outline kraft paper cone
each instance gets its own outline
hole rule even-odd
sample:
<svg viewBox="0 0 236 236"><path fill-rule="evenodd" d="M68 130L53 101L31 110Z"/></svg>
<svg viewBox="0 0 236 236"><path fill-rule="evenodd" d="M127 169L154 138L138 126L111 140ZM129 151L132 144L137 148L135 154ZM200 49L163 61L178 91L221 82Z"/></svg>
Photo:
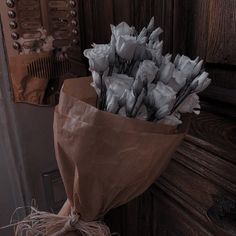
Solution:
<svg viewBox="0 0 236 236"><path fill-rule="evenodd" d="M176 133L176 127L167 126L124 117L98 110L95 106L96 102L96 95L93 89L90 85L91 78L81 78L78 80L69 80L65 81L64 86L61 92L59 104L55 109L54 122L54 137L56 156L61 175L63 180L67 195L72 214L66 216L34 211L18 228L26 228L35 235L39 232L45 232L41 235L62 236L72 232L76 235L95 236L107 236L111 235L109 229L103 223L98 221L110 210L128 202L140 195L148 189L152 183L156 181L168 164L172 156L184 137L184 132L180 133ZM17 236L21 236L22 230L18 230ZM28 226L23 226L26 221Z"/></svg>
<svg viewBox="0 0 236 236"><path fill-rule="evenodd" d="M90 86L90 78L82 78L76 81L70 80L66 81L63 89L61 93L60 102L55 112L54 125L55 145L57 161L61 172L68 198L83 220L88 221L93 221L102 217L111 209L119 206L129 201L143 193L160 175L166 167L172 155L184 137L184 134L176 134L173 127L127 118L101 111L94 107L96 99L96 94Z"/></svg>

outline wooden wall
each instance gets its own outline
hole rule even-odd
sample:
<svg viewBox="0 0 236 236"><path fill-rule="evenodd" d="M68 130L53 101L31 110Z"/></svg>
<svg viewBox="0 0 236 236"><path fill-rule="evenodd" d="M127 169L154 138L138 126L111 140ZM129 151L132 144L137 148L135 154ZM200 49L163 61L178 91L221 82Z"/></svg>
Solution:
<svg viewBox="0 0 236 236"><path fill-rule="evenodd" d="M164 35L165 39L165 49L168 51L172 49L172 37L173 29L172 31L173 15L172 9L173 7L173 0L144 0L146 1L138 0L81 0L80 12L81 16L81 26L83 45L85 47L90 47L91 43L95 42L98 43L106 43L110 41L111 32L110 31L110 24L117 24L123 21L125 21L131 25L133 25L140 29L148 24L152 16L155 16L156 21L156 25L161 26L165 31Z"/></svg>
<svg viewBox="0 0 236 236"><path fill-rule="evenodd" d="M169 52L174 54L183 53L193 58L199 56L205 60L207 69L210 73L210 75L213 80L212 86L203 94L209 101L213 98L218 101L232 105L236 105L236 46L235 42L236 34L236 0L144 0L81 0L80 4L80 8L82 48L89 48L92 42L101 43L107 43L110 39L110 23L117 24L123 21L135 26L139 29L147 25L151 17L155 16L157 26L161 26L164 30L163 38L164 40L164 49L166 53Z"/></svg>

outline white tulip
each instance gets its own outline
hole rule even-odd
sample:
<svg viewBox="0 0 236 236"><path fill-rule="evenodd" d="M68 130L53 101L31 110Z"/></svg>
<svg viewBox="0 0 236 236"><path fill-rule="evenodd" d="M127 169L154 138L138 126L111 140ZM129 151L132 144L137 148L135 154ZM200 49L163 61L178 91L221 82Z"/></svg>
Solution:
<svg viewBox="0 0 236 236"><path fill-rule="evenodd" d="M194 61L188 60L190 61L186 61L184 65L182 67L181 71L184 75L186 78L191 78L191 77L193 73L194 67L195 69L196 63Z"/></svg>
<svg viewBox="0 0 236 236"><path fill-rule="evenodd" d="M157 122L160 124L164 124L173 126L177 126L181 124L182 124L181 117L179 113L174 113L174 114L167 116L159 121Z"/></svg>
<svg viewBox="0 0 236 236"><path fill-rule="evenodd" d="M141 43L143 43L145 41L146 43L147 39L147 28L146 30L145 26L139 34L137 38L137 41Z"/></svg>
<svg viewBox="0 0 236 236"><path fill-rule="evenodd" d="M199 97L196 93L192 93L194 94L189 95L182 103L178 108L178 112L183 113L194 113L198 115L200 114L200 109L201 107L199 103Z"/></svg>
<svg viewBox="0 0 236 236"><path fill-rule="evenodd" d="M160 81L159 80L156 86L151 92L151 99L153 99L154 103L156 108L159 109L168 104L170 105L169 108L171 109L176 98L176 92L170 87L166 85Z"/></svg>
<svg viewBox="0 0 236 236"><path fill-rule="evenodd" d="M208 74L209 75L207 72L203 72L203 73L194 79L190 86L196 89L193 90L197 93L201 92L207 88L210 84L211 83L211 79L208 78Z"/></svg>
<svg viewBox="0 0 236 236"><path fill-rule="evenodd" d="M154 43L153 48L147 48L147 52L149 52L151 54L151 58L158 66L161 65L162 61L162 57L163 45L163 41L156 43Z"/></svg>
<svg viewBox="0 0 236 236"><path fill-rule="evenodd" d="M155 19L156 18L152 17L147 27L147 32L150 33L154 30L155 20Z"/></svg>
<svg viewBox="0 0 236 236"><path fill-rule="evenodd" d="M183 55L183 56L176 55L178 56L175 58L175 62L174 62L178 70L180 70L187 78L187 79L195 76L200 72L203 61L200 61L199 63L199 58L197 58L194 60L192 60L188 57Z"/></svg>
<svg viewBox="0 0 236 236"><path fill-rule="evenodd" d="M177 57L176 61L177 65L176 64L177 69L182 70L184 65L189 61L192 60L190 58L184 55L180 56L181 55L177 55Z"/></svg>
<svg viewBox="0 0 236 236"><path fill-rule="evenodd" d="M169 62L170 63L164 64L162 65L160 69L160 81L161 81L166 84L168 84L173 75L173 73L175 69L175 67L173 63Z"/></svg>
<svg viewBox="0 0 236 236"><path fill-rule="evenodd" d="M182 88L183 88L186 83L186 79L187 80L184 74L180 71L176 69L174 69L173 76L170 80L169 79L168 86L170 86L177 94L181 89Z"/></svg>
<svg viewBox="0 0 236 236"><path fill-rule="evenodd" d="M153 108L154 107L158 110L167 105L168 105L169 111L172 109L174 102L176 98L176 92L170 87L166 85L160 81L158 81L154 89L148 91L147 100L146 98L148 106Z"/></svg>
<svg viewBox="0 0 236 236"><path fill-rule="evenodd" d="M132 86L135 96L139 96L143 88L153 82L159 69L158 68L153 61L148 60L144 60L140 65L137 72L133 86Z"/></svg>
<svg viewBox="0 0 236 236"><path fill-rule="evenodd" d="M118 111L119 107L119 98L114 94L112 90L111 90L107 92L107 96L106 109L108 112L115 113Z"/></svg>
<svg viewBox="0 0 236 236"><path fill-rule="evenodd" d="M110 77L104 77L104 81L106 85L107 89L107 90L111 90L119 97L121 97L126 89L130 89L133 83L134 79L134 78L128 76L123 74L115 74L115 73Z"/></svg>
<svg viewBox="0 0 236 236"><path fill-rule="evenodd" d="M111 24L111 29L112 33L115 37L117 40L119 36L130 36L134 35L134 28L129 26L127 23L123 22L120 23L120 24L116 26L112 25Z"/></svg>
<svg viewBox="0 0 236 236"><path fill-rule="evenodd" d="M138 79L142 81L144 83L150 83L154 80L159 69L158 68L153 61L149 60L145 60L140 64L139 68L137 72L136 79Z"/></svg>
<svg viewBox="0 0 236 236"><path fill-rule="evenodd" d="M119 110L118 115L125 117L127 117L126 111L125 107L123 107Z"/></svg>
<svg viewBox="0 0 236 236"><path fill-rule="evenodd" d="M131 115L132 117L136 117L140 108L142 105L144 101L146 94L145 89L143 88L139 96L137 97L136 95L136 102L133 108L131 109L133 110Z"/></svg>
<svg viewBox="0 0 236 236"><path fill-rule="evenodd" d="M122 108L123 107L126 105L128 96L130 91L131 90L126 89L125 90L119 100L119 104Z"/></svg>
<svg viewBox="0 0 236 236"><path fill-rule="evenodd" d="M164 31L159 27L157 29L152 32L149 38L148 48L149 46L149 48L153 48L153 46L155 43L160 41L159 38L160 34Z"/></svg>
<svg viewBox="0 0 236 236"><path fill-rule="evenodd" d="M168 115L171 109L170 104L165 104L167 105L164 105L160 108L158 109L155 115L156 119L158 120L162 119Z"/></svg>
<svg viewBox="0 0 236 236"><path fill-rule="evenodd" d="M174 60L174 64L177 69L179 62L179 61L181 57L179 54L177 54Z"/></svg>
<svg viewBox="0 0 236 236"><path fill-rule="evenodd" d="M202 68L202 66L204 62L202 59L195 67L193 70L192 75L193 78L197 76L200 72Z"/></svg>
<svg viewBox="0 0 236 236"><path fill-rule="evenodd" d="M147 109L145 105L142 105L139 110L136 116L137 119L143 120L147 120L148 118L148 114Z"/></svg>
<svg viewBox="0 0 236 236"><path fill-rule="evenodd" d="M126 104L128 90L131 88L134 79L126 75L120 74L113 74L113 76L111 77L104 77L104 81L106 85L107 89L107 96L106 101L107 111L114 113L115 113L118 111L119 107Z"/></svg>
<svg viewBox="0 0 236 236"><path fill-rule="evenodd" d="M97 44L93 44L94 48L85 50L84 52L84 56L88 58L89 60L90 69L99 73L103 73L109 66L109 59L110 49L111 51L110 45Z"/></svg>
<svg viewBox="0 0 236 236"><path fill-rule="evenodd" d="M132 36L123 35L125 36L119 36L116 43L116 51L119 56L123 59L128 60L126 61L131 61L133 59L136 48L138 44L138 43L135 37L130 37Z"/></svg>
<svg viewBox="0 0 236 236"><path fill-rule="evenodd" d="M102 73L108 68L109 64L108 56L98 56L95 58L90 58L89 62L90 70L94 70L100 73Z"/></svg>

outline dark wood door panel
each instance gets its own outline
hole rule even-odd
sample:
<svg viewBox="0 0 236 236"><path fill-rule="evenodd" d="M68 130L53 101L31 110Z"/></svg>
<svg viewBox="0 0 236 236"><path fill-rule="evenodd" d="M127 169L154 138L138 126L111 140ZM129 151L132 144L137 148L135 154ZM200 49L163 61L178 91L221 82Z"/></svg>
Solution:
<svg viewBox="0 0 236 236"><path fill-rule="evenodd" d="M187 18L185 22L183 22L183 27L184 25L187 29L186 42L186 48L185 53L187 53L190 57L194 58L198 56L203 59L205 60L206 59L206 55L208 38L208 29L209 21L208 23L209 9L209 0L204 0L206 1L199 0L189 1L187 0L188 8L187 10L188 12ZM176 21L180 18L175 18ZM181 11L183 9L180 9L180 13ZM178 35L178 30L176 34ZM178 51L178 46L176 50Z"/></svg>
<svg viewBox="0 0 236 236"><path fill-rule="evenodd" d="M153 231L153 236L161 236L159 229L166 230L167 235L180 236L209 236L214 234L207 230L197 221L190 215L179 205L164 192L159 189L154 187L152 191L154 196L154 202L155 200L154 206L155 206L154 210L159 212L160 215L158 225L157 227L158 231Z"/></svg>
<svg viewBox="0 0 236 236"><path fill-rule="evenodd" d="M156 26L161 26L164 30L163 38L165 43L164 46L166 52L172 51L173 12L173 0L149 0L145 1L135 0L82 0L80 5L81 5L80 13L81 15L81 37L83 42L83 48L90 48L92 43L108 43L111 37L110 24L117 24L125 20L128 24L133 25L140 30L148 24L152 16L155 16L156 22Z"/></svg>
<svg viewBox="0 0 236 236"><path fill-rule="evenodd" d="M203 112L198 116L194 116L191 123L190 134L191 136L196 137L200 140L205 140L205 145L202 141L202 147L207 149L208 152L212 152L216 155L220 155L222 159L225 159L234 164L236 164L236 120L231 118L225 118L224 116L210 113L208 112Z"/></svg>
<svg viewBox="0 0 236 236"><path fill-rule="evenodd" d="M209 19L209 32L208 43L207 58L207 62L215 63L228 64L236 65L236 46L235 42L236 34L236 0L210 0Z"/></svg>

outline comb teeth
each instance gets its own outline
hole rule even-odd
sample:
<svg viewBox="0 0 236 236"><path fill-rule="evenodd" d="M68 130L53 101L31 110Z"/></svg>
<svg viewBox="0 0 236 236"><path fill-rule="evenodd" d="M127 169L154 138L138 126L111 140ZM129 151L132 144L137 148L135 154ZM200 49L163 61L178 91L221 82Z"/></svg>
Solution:
<svg viewBox="0 0 236 236"><path fill-rule="evenodd" d="M45 79L49 79L58 78L69 72L71 68L71 64L68 59L58 59L55 57L48 57L44 58L41 58L34 61L27 66L28 75L34 77L36 77Z"/></svg>

